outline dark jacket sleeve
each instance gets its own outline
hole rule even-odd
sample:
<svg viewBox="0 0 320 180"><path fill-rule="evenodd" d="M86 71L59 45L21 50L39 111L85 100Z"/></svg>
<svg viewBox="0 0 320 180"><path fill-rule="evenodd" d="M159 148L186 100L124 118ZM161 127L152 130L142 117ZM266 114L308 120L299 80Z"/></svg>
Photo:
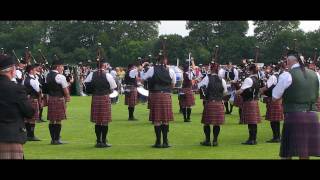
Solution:
<svg viewBox="0 0 320 180"><path fill-rule="evenodd" d="M22 87L17 88L15 95L16 94L17 96L17 104L19 108L19 112L20 111L24 118L32 118L33 114L34 116L35 111L32 107L30 102L28 100L27 95L25 91Z"/></svg>

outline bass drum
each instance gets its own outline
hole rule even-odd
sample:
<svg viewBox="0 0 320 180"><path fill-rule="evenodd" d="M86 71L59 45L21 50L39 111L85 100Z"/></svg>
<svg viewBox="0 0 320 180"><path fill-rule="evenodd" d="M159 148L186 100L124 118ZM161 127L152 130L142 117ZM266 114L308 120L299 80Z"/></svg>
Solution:
<svg viewBox="0 0 320 180"><path fill-rule="evenodd" d="M113 90L113 91L109 96L111 100L111 103L114 104L118 103L119 92L115 90Z"/></svg>
<svg viewBox="0 0 320 180"><path fill-rule="evenodd" d="M147 102L148 101L149 91L144 88L145 87L140 86L138 87L137 88L139 102L143 104Z"/></svg>

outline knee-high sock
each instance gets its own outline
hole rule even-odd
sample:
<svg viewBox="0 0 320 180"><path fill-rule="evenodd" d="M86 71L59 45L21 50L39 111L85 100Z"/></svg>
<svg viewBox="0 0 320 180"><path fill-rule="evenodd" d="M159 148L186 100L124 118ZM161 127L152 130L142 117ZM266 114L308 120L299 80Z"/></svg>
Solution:
<svg viewBox="0 0 320 180"><path fill-rule="evenodd" d="M102 143L106 143L106 138L107 140L106 136L107 138L108 129L108 125L104 126L104 125L101 126L102 132Z"/></svg>
<svg viewBox="0 0 320 180"><path fill-rule="evenodd" d="M35 124L30 124L30 137L34 137L35 135L34 134L35 128Z"/></svg>
<svg viewBox="0 0 320 180"><path fill-rule="evenodd" d="M41 121L42 119L43 108L40 108L39 111L39 117Z"/></svg>
<svg viewBox="0 0 320 180"><path fill-rule="evenodd" d="M270 122L273 133L273 138L276 139L280 138L280 122Z"/></svg>
<svg viewBox="0 0 320 180"><path fill-rule="evenodd" d="M251 140L256 141L257 129L257 124L248 124L249 134L249 140Z"/></svg>
<svg viewBox="0 0 320 180"><path fill-rule="evenodd" d="M25 122L25 125L27 133L27 137L31 137L31 124L27 122Z"/></svg>
<svg viewBox="0 0 320 180"><path fill-rule="evenodd" d="M229 113L232 113L233 109L233 105L231 103L230 105L230 109Z"/></svg>
<svg viewBox="0 0 320 180"><path fill-rule="evenodd" d="M242 110L243 109L239 108L239 112L240 122L242 122L242 117L241 119L242 114Z"/></svg>
<svg viewBox="0 0 320 180"><path fill-rule="evenodd" d="M61 124L55 124L54 128L55 126L54 130L55 128L55 134L54 132L55 136L55 139L56 141L60 139L60 135L62 126Z"/></svg>
<svg viewBox="0 0 320 180"><path fill-rule="evenodd" d="M214 137L213 141L216 142L218 141L218 137L220 132L220 126L213 126L213 133Z"/></svg>
<svg viewBox="0 0 320 180"><path fill-rule="evenodd" d="M192 110L191 108L187 108L187 119L190 120L190 118Z"/></svg>
<svg viewBox="0 0 320 180"><path fill-rule="evenodd" d="M128 107L129 114L129 118L134 118L134 107Z"/></svg>
<svg viewBox="0 0 320 180"><path fill-rule="evenodd" d="M205 133L206 142L210 142L210 136L211 130L210 125L204 125L203 127L204 135Z"/></svg>
<svg viewBox="0 0 320 180"><path fill-rule="evenodd" d="M162 124L161 127L163 138L163 143L168 143L168 136L167 138L168 130L168 125Z"/></svg>
<svg viewBox="0 0 320 180"><path fill-rule="evenodd" d="M95 125L95 132L97 140L97 143L101 143L101 126L99 125Z"/></svg>
<svg viewBox="0 0 320 180"><path fill-rule="evenodd" d="M154 129L156 137L156 144L160 144L161 142L161 126L154 126Z"/></svg>
<svg viewBox="0 0 320 180"><path fill-rule="evenodd" d="M227 113L229 113L229 108L228 104L229 104L227 100L225 103L224 101L224 105Z"/></svg>
<svg viewBox="0 0 320 180"><path fill-rule="evenodd" d="M182 113L185 121L187 118L187 112L186 108L182 108Z"/></svg>
<svg viewBox="0 0 320 180"><path fill-rule="evenodd" d="M55 140L55 131L54 124L49 124L49 128L50 134L52 140Z"/></svg>

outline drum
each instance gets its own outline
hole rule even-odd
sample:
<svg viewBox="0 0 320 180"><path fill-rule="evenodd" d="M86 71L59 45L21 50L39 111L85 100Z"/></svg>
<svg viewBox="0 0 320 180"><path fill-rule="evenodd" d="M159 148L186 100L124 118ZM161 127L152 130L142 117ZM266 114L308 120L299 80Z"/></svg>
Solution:
<svg viewBox="0 0 320 180"><path fill-rule="evenodd" d="M146 103L148 101L149 91L143 88L145 87L141 86L138 86L140 87L137 87L138 96L139 102L144 103Z"/></svg>
<svg viewBox="0 0 320 180"><path fill-rule="evenodd" d="M112 104L116 104L118 101L119 92L115 90L113 90L113 91L109 96L111 100L111 102Z"/></svg>

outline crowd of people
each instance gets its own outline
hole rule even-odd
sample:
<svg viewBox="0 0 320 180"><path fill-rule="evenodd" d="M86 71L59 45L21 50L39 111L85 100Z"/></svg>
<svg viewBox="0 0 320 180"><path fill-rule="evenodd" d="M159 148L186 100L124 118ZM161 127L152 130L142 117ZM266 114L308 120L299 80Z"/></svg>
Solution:
<svg viewBox="0 0 320 180"><path fill-rule="evenodd" d="M36 122L44 121L42 117L43 107L48 107L47 121L48 119L52 146L64 144L60 136L62 121L66 119L66 103L70 101L70 88L74 83L78 83L81 95L92 95L90 120L95 124L96 148L112 147L107 141L108 125L112 120L112 103L119 103L119 96L110 97L115 91L125 95L125 104L128 108L128 121L134 121L139 119L134 114L136 106L139 102L148 102L149 120L154 125L155 141L154 148L166 148L170 147L168 135L169 131L169 123L174 120L171 95L173 91L177 92L179 101L180 111L186 124L191 121L192 108L195 104L196 95L203 100L202 122L205 139L199 145L206 146L218 146L218 139L221 128L227 116L233 112L233 106L239 107L239 124L248 124L248 139L241 144L248 145L257 145L258 125L262 119L259 106L259 101L265 103L267 111L265 117L270 123L273 136L267 143L281 143L280 152L280 158L291 158L298 155L301 159L320 155L320 125L318 121L317 111L320 111L319 90L320 80L319 69L316 62L307 61L296 51L290 50L282 60L269 65L244 59L240 65L235 65L230 62L223 66L215 59L211 59L209 64L196 66L195 61L190 58L179 66L170 66L166 54L162 52L158 53L155 63L144 61L140 59L124 68L112 68L105 58L99 57L95 66L79 64L74 69L67 67L61 59L55 59L49 68L43 64L33 64L27 59L22 59L17 62L10 55L0 54L0 108L1 112L0 123L0 159L23 158L23 144L27 141L40 141L35 135ZM281 132L280 121L284 121L282 133ZM213 135L211 140L211 126Z"/></svg>

